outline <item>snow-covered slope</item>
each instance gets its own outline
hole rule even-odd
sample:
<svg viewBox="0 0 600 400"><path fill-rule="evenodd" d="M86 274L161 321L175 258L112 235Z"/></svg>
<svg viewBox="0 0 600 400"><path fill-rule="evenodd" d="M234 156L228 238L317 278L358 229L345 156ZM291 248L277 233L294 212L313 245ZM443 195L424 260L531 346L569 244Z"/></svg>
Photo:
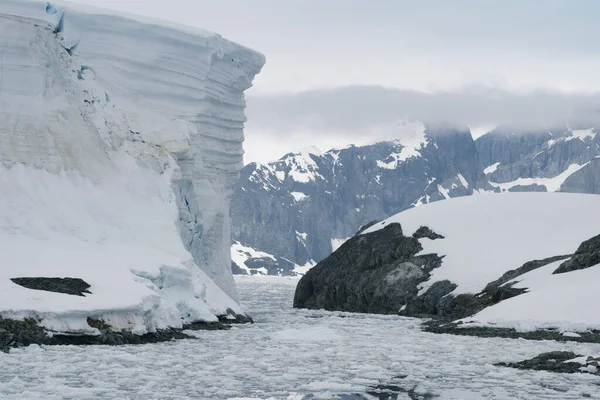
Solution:
<svg viewBox="0 0 600 400"><path fill-rule="evenodd" d="M523 331L528 331L543 328L553 328L568 332L573 331L584 331L590 329L600 330L600 318L597 307L597 287L600 280L600 266L570 272L566 274L552 274L561 265L560 261L551 264L518 277L517 282L513 287L527 289L525 293L487 308L472 317L465 319L466 326L510 327Z"/></svg>
<svg viewBox="0 0 600 400"><path fill-rule="evenodd" d="M7 0L0 3L0 172L0 316L13 318L34 317L51 330L94 333L86 321L87 316L103 319L113 327L141 333L196 320L214 320L229 309L241 313L230 268L229 202L241 168L245 100L243 94L264 63L263 56L209 32L173 28L121 17L58 8L56 13L44 3ZM91 293L84 297L27 289L9 280L18 277L79 277L91 285Z"/></svg>
<svg viewBox="0 0 600 400"><path fill-rule="evenodd" d="M445 239L432 240L424 238L420 240L423 247L421 254L434 253L445 256L442 267L434 270L430 279L423 287L429 287L437 281L448 279L458 285L453 294L478 293L483 290L486 284L496 279L508 270L516 268L531 260L539 260L558 255L572 254L582 242L600 233L600 215L597 211L600 206L600 196L592 195L553 193L504 193L462 197L407 210L374 225L362 233L376 231L393 222L400 223L406 235L410 235L422 226L427 226L437 233L443 235Z"/></svg>
<svg viewBox="0 0 600 400"><path fill-rule="evenodd" d="M420 285L422 295L437 282L446 280L457 285L451 295L481 293L489 283L498 279L507 271L516 269L533 260L541 260L556 256L573 254L580 244L600 233L600 196L593 195L558 193L503 193L458 198L404 211L366 230L363 234L377 231L392 223L400 223L405 235L412 235L420 226L427 226L445 238L433 240L425 238L419 239L423 249L420 254L437 254L443 257L441 266L432 270L429 280ZM600 327L600 317L591 305L593 301L594 285L599 276L600 265L582 270L552 275L561 263L557 261L518 277L516 288L527 288L529 292L504 301L484 310L470 321L501 326L533 329L550 327L579 329Z"/></svg>

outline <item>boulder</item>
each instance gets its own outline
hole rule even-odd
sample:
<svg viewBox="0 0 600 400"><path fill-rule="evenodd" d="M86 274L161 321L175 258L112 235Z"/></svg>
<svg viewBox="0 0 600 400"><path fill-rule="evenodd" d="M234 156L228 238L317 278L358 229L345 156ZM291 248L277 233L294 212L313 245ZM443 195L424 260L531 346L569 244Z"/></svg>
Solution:
<svg viewBox="0 0 600 400"><path fill-rule="evenodd" d="M441 258L436 255L416 255L423 249L417 238L404 236L400 224L393 223L375 232L355 236L342 245L338 250L307 272L298 284L294 299L294 307L303 308L372 313L398 313L403 306L418 295L418 284L428 279L430 270L441 266Z"/></svg>

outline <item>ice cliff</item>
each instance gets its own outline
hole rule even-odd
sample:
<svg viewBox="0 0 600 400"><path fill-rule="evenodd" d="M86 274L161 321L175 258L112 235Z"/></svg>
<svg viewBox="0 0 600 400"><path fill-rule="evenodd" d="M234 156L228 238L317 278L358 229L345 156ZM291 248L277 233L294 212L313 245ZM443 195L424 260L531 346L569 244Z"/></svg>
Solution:
<svg viewBox="0 0 600 400"><path fill-rule="evenodd" d="M167 26L147 20L57 7L21 0L3 0L0 4L0 220L0 318L34 318L47 329L60 332L96 333L86 321L88 317L102 319L114 328L143 333L198 320L212 321L229 310L241 313L231 272L229 204L241 167L245 100L244 93L265 62L264 56L207 31ZM28 289L10 280L19 277L73 277L89 283L91 295L79 296Z"/></svg>

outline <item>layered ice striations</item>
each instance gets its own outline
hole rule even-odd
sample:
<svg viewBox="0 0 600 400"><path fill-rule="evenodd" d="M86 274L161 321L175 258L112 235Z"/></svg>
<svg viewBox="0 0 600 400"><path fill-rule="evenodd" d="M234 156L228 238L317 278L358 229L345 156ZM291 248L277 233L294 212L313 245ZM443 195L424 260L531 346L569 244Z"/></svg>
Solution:
<svg viewBox="0 0 600 400"><path fill-rule="evenodd" d="M86 316L105 316L117 327L144 332L196 319L213 320L229 308L241 313L231 272L229 204L242 165L245 92L264 63L264 56L211 33L162 26L154 22L57 8L56 14L47 12L47 3L8 0L0 4L0 168L0 185L3 195L0 210L0 293L0 315L18 318L33 316L57 331L91 330L82 322ZM90 283L92 295L82 298L21 288L9 280L17 276L67 276L81 278Z"/></svg>

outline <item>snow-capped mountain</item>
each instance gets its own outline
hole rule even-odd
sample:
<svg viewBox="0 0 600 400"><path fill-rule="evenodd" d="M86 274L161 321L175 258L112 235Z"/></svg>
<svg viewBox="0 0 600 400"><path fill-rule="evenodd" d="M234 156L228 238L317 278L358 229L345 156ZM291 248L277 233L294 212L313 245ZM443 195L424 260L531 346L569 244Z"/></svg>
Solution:
<svg viewBox="0 0 600 400"><path fill-rule="evenodd" d="M0 185L2 189L0 212L0 319L33 318L43 328L56 332L99 334L99 325L140 334L200 321L216 321L219 315L241 312L231 272L229 202L242 165L242 149L245 99L244 93L265 61L263 56L214 34L185 27L162 26L160 22L57 7L50 4L17 0L7 0L0 2L0 160ZM80 286L79 296L67 295L74 290L68 285ZM90 323L90 318L103 323Z"/></svg>
<svg viewBox="0 0 600 400"><path fill-rule="evenodd" d="M562 191L600 194L600 137L593 128L528 131L500 127L474 140L468 128L422 125L411 137L392 142L383 142L361 147L350 146L318 154L307 152L291 153L276 161L262 164L252 163L244 167L231 204L234 238L244 245L277 257L282 257L298 265L310 265L322 259L365 224L382 219L409 208L454 197L491 192L514 191Z"/></svg>
<svg viewBox="0 0 600 400"><path fill-rule="evenodd" d="M522 330L552 329L578 331L600 328L600 318L594 305L595 287L600 277L600 214L596 211L600 203L600 196L568 193L503 193L491 195L462 197L407 210L365 229L312 269L302 278L297 288L294 304L298 307L359 312L394 313L411 316L432 316L445 318L468 317L462 321L465 327L484 326Z"/></svg>

